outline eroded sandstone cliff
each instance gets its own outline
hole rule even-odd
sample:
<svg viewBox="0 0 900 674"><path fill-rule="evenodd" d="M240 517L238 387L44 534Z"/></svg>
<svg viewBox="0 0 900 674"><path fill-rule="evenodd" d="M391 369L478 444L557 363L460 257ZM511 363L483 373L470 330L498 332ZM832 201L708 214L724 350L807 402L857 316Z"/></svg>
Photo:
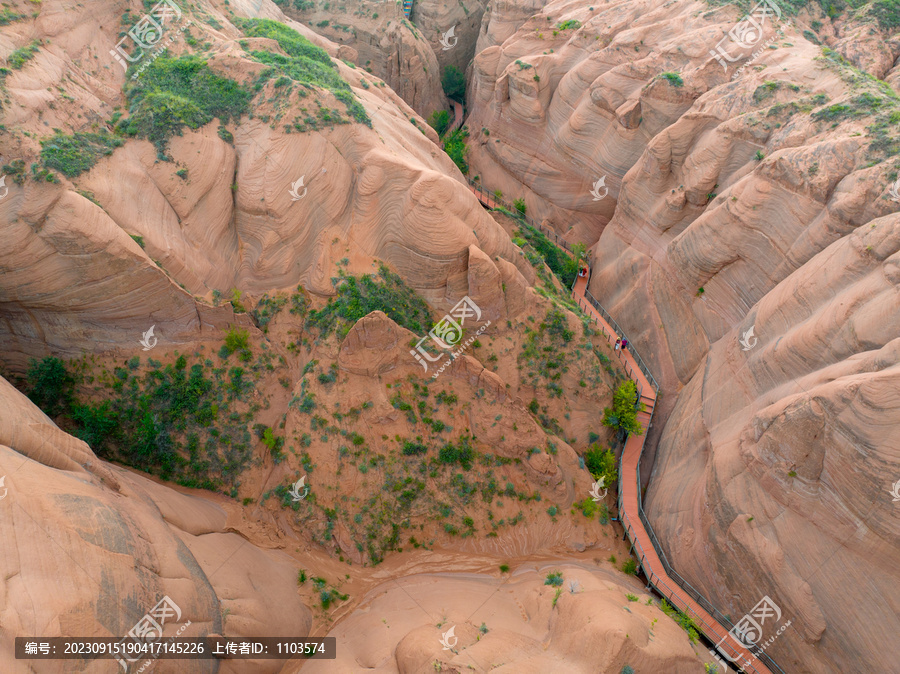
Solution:
<svg viewBox="0 0 900 674"><path fill-rule="evenodd" d="M598 3L592 8L560 2L549 4L502 41L477 54L469 90L472 172L508 198L523 197L530 213L573 241L594 241L591 291L620 323L662 384L665 394L644 460L647 511L672 565L734 620L768 594L795 623L767 650L787 672L891 669L897 643L897 614L887 596L898 583L900 516L889 490L900 475L897 406L900 308L898 304L900 100L897 89L900 49L896 25L879 17L873 5L829 20L816 5L767 25L752 63L749 49L725 69L709 52L742 17L738 11L695 3Z"/></svg>

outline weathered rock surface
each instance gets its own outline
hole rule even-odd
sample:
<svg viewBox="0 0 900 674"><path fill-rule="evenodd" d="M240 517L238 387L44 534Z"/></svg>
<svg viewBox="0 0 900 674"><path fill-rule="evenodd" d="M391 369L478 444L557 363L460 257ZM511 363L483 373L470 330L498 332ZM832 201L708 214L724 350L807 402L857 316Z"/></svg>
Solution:
<svg viewBox="0 0 900 674"><path fill-rule="evenodd" d="M441 66L431 44L431 30L405 19L402 3L373 0L345 0L331 3L302 2L284 3L284 14L305 25L342 49L340 57L353 62L360 68L382 80L420 115L427 119L433 111L446 108L446 104L440 81ZM463 14L462 7L456 6L448 15Z"/></svg>
<svg viewBox="0 0 900 674"><path fill-rule="evenodd" d="M659 447L644 505L673 566L734 620L768 594L794 622L767 650L786 671L809 672L892 668L899 622L887 595L900 581L900 516L889 490L900 474L897 407L900 306L897 302L900 204L889 190L897 176L899 43L893 32L849 13L833 21L813 9L764 33L760 58L748 65L749 50L725 72L708 52L742 16L733 10L694 4L630 3L589 8L556 2L490 44L475 59L469 91L470 163L486 187L526 201L528 213L574 240L594 241L591 291L623 327L667 392L660 404L651 437ZM819 42L885 84L875 82L820 47ZM653 440L645 453L645 479L653 462ZM866 587L849 599L846 587ZM582 25L561 31L567 19Z"/></svg>
<svg viewBox="0 0 900 674"><path fill-rule="evenodd" d="M627 664L637 672L662 671L683 674L698 672L698 664L684 632L655 606L646 606L637 583L630 587L608 571L592 570L574 565L542 568L538 563L514 569L511 576L500 578L482 574L415 575L372 589L359 608L328 634L351 646L338 653L337 662L310 661L302 671L325 672L363 667L375 672L476 671L514 667L521 671L556 671L619 674ZM561 571L565 584L555 603L556 588L544 584L547 573ZM624 595L637 592L640 600L631 604ZM443 638L452 648L442 647Z"/></svg>
<svg viewBox="0 0 900 674"><path fill-rule="evenodd" d="M229 323L250 323L225 307L211 307L210 302L237 289L251 297L301 284L313 293L331 294L334 265L353 248L351 272L370 271L373 258L386 261L427 298L438 303L465 295L470 246L528 269L508 237L471 194L453 163L435 146L436 134L412 110L392 91L370 75L334 61L371 117L373 126L346 124L304 133L289 133L279 124L262 120L285 115L275 97L261 100L252 115L230 125L233 141L222 140L215 122L171 139L167 151L173 161L160 161L151 142L133 139L71 181L60 175L58 184L25 180L21 186L8 180L9 195L0 202L0 238L13 244L0 248L0 308L6 316L0 327L9 362L21 369L29 357L52 351L75 356L83 345L98 352L133 346L152 325L158 338L171 345L218 336ZM124 100L120 89L124 75L117 65L82 72L75 64L95 46L82 44L82 29L112 43L119 17L113 4L93 14L79 14L78 32L66 25L21 68L4 79L10 100L4 120L23 132L0 140L3 156L36 159L47 130L40 117L66 131L89 130L80 119L106 119ZM194 25L212 44L209 67L240 82L254 81L262 66L249 60L237 41L241 33L221 14L222 31ZM275 16L324 44L304 26L288 20L267 0L234 8L258 16ZM69 87L74 95L58 107L32 95L35 82L42 88ZM43 4L40 23L71 6L68 0ZM304 192L299 200L292 198L291 187L302 176ZM276 42L254 38L256 46L279 52ZM290 99L296 115L308 99ZM7 54L23 40L6 39ZM173 52L188 47L182 42L174 42Z"/></svg>
<svg viewBox="0 0 900 674"><path fill-rule="evenodd" d="M87 445L62 431L4 379L0 378L0 476L4 477L0 495L0 536L4 542L0 559L0 661L4 672L32 672L27 660L14 660L14 639L18 636L124 637L166 595L182 613L164 624L166 635L199 636L218 634L249 637L264 634L308 635L312 616L296 592L296 567L284 553L259 548L242 536L225 531L225 512L212 501L184 494L96 458ZM161 660L155 665L159 672L279 672L282 664L276 661L225 662L217 668L211 660ZM70 671L62 666L49 671Z"/></svg>
<svg viewBox="0 0 900 674"><path fill-rule="evenodd" d="M486 6L476 0L418 0L413 7L412 18L416 26L421 30L431 46L443 72L444 67L452 65L464 73L476 52L476 46ZM447 34L452 30L453 35Z"/></svg>

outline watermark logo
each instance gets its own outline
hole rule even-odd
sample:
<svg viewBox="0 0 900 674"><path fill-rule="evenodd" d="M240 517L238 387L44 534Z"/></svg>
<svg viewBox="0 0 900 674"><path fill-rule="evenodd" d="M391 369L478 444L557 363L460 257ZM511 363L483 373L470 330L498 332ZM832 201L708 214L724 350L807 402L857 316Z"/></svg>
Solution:
<svg viewBox="0 0 900 674"><path fill-rule="evenodd" d="M305 174L292 184L289 193L292 197L292 201L297 201L303 198L307 194L307 189L304 185ZM302 193L298 193L300 188L304 188L303 189Z"/></svg>
<svg viewBox="0 0 900 674"><path fill-rule="evenodd" d="M129 637L134 641L146 644L153 642L161 638L163 634L163 626L168 622L176 622L180 620L182 612L179 606L168 596L164 596L151 610L140 619L128 633L127 637L118 643L123 647L119 652L133 655L141 651L134 647L128 648L126 642ZM128 671L129 663L133 663L140 659L143 654L133 658L126 655L121 658L116 658L124 671ZM187 621L180 629L176 637L191 623ZM150 662L149 659L138 671L142 671ZM170 619L174 616L174 621Z"/></svg>
<svg viewBox="0 0 900 674"><path fill-rule="evenodd" d="M7 495L9 489L4 486L6 475L0 477L0 500L3 500Z"/></svg>
<svg viewBox="0 0 900 674"><path fill-rule="evenodd" d="M181 19L182 12L179 6L172 0L161 0L131 28L110 53L126 72L130 63L134 64L144 59L148 50L154 48L150 56L130 78L135 81L169 46L175 42L179 34L188 29L194 22L189 19L183 21L174 34L163 42L162 38L168 24ZM125 46L126 40L130 40L132 44L127 50Z"/></svg>
<svg viewBox="0 0 900 674"><path fill-rule="evenodd" d="M889 189L889 193L891 196L891 200L896 202L900 202L900 177L898 180L892 184ZM0 180L0 185L2 185L2 180Z"/></svg>
<svg viewBox="0 0 900 674"><path fill-rule="evenodd" d="M444 51L449 50L456 46L459 38L455 34L455 26L453 26L441 36L440 42Z"/></svg>
<svg viewBox="0 0 900 674"><path fill-rule="evenodd" d="M709 52L723 68L723 71L727 73L729 63L733 63L746 56L746 50L751 49L759 43L763 36L766 19L774 16L776 20L781 20L781 8L772 0L762 0L736 25L717 43L714 50L709 50ZM774 36L753 54L748 64L754 60L768 44L775 40ZM735 56L722 44L727 41L738 49ZM732 79L738 75L740 71L737 72Z"/></svg>
<svg viewBox="0 0 900 674"><path fill-rule="evenodd" d="M449 630L443 633L442 634L440 641L443 647L442 650L449 650L455 647L458 642L458 637L455 636L455 626L451 626Z"/></svg>
<svg viewBox="0 0 900 674"><path fill-rule="evenodd" d="M451 360L444 364L432 378L436 379L449 363L461 354L492 322L488 321L454 353L452 349L458 346L463 336L463 327L467 318L479 321L481 317L481 311L477 304L466 296L452 308L449 314L445 315L416 345L410 352L423 367L428 372L428 362L436 362L443 358L445 354L434 356L424 349L423 342L430 338L439 348L451 351Z"/></svg>
<svg viewBox="0 0 900 674"><path fill-rule="evenodd" d="M2 175L4 176L0 176L0 201L8 195L9 189L5 184L6 175Z"/></svg>
<svg viewBox="0 0 900 674"><path fill-rule="evenodd" d="M183 10L172 0L162 0L138 21L116 45L114 49L109 52L126 72L129 63L134 63L142 59L145 52L158 44L161 40L167 24L181 19ZM129 38L133 45L130 50L126 50L124 44Z"/></svg>
<svg viewBox="0 0 900 674"><path fill-rule="evenodd" d="M153 348L157 345L158 339L154 335L155 324L149 329L143 333L142 339L140 341L144 351L147 351Z"/></svg>
<svg viewBox="0 0 900 674"><path fill-rule="evenodd" d="M743 333L739 342L743 351L748 351L755 347L759 340L754 335L754 326L751 326L748 330Z"/></svg>
<svg viewBox="0 0 900 674"><path fill-rule="evenodd" d="M601 476L598 480L593 483L590 493L593 501L598 502L606 496L609 488L604 488L605 477ZM603 487L603 492L601 495L598 491Z"/></svg>
<svg viewBox="0 0 900 674"><path fill-rule="evenodd" d="M892 488L889 492L893 497L892 501L896 502L900 501L900 480L893 484ZM2 486L2 478L0 478L0 486Z"/></svg>
<svg viewBox="0 0 900 674"><path fill-rule="evenodd" d="M598 201L603 199L607 195L609 190L605 185L606 176L605 175L593 183L593 187L591 193L593 197L593 201ZM602 188L602 194L600 191Z"/></svg>
<svg viewBox="0 0 900 674"><path fill-rule="evenodd" d="M288 492L294 502L302 501L309 493L309 487L305 485L306 476L305 475L293 484L291 489Z"/></svg>
<svg viewBox="0 0 900 674"><path fill-rule="evenodd" d="M786 621L775 634L768 638L765 643L760 643L763 636L763 627L767 622L771 622L773 626L781 620L782 614L780 607L768 596L764 596L749 613L744 615L715 647L720 651L725 658L732 662L738 662L741 667L749 667L767 647L791 625L791 620ZM721 646L729 637L736 645L745 649L753 655L753 659L745 658L740 662L742 656L736 654L733 658ZM719 663L723 664L715 651L709 650L710 654L714 655Z"/></svg>

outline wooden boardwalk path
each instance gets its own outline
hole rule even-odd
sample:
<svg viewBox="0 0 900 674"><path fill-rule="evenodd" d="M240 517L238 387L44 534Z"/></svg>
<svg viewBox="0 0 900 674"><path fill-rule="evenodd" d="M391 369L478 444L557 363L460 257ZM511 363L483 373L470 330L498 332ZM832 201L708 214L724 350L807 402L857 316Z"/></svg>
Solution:
<svg viewBox="0 0 900 674"><path fill-rule="evenodd" d="M698 628L734 665L751 674L784 674L765 652L756 657L730 634L731 622L716 609L681 577L676 581L671 575L677 575L668 563L663 561L664 556L641 506L640 464L644 443L651 423L659 386L630 342L628 348L616 351L627 375L633 379L637 385L641 401L646 405L646 410L637 414L644 434L627 437L619 465L619 494L618 498L619 518L649 584L672 605L692 619ZM594 320L611 343L618 337L628 338L618 325L591 295L587 289L590 273L589 267L585 275L577 277L572 290L573 296L585 312ZM470 182L470 187L483 205L491 209L508 206L481 187ZM462 106L457 103L454 107L454 123L457 128L462 122ZM571 247L554 232L552 236L565 250Z"/></svg>

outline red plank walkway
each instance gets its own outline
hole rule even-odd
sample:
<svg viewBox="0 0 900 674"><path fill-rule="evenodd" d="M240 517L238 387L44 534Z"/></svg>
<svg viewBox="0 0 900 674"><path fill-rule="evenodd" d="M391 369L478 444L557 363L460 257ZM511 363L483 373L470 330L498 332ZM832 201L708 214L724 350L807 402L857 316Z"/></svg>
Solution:
<svg viewBox="0 0 900 674"><path fill-rule="evenodd" d="M726 657L743 667L743 671L754 674L770 674L783 671L764 653L761 657L774 668L768 667L731 636L726 618L719 613L721 621L713 617L694 597L702 601L718 613L696 590L689 592L684 586L690 586L682 578L678 583L670 576L654 541L656 536L648 532L641 517L639 466L645 439L650 426L657 393L655 380L651 383L649 372L632 349L615 351L623 362L625 371L637 384L641 399L648 409L639 413L638 418L643 428L643 435L628 436L622 453L619 474L619 517L649 583L676 608L690 616L699 629ZM614 340L613 335L625 336L619 327L617 331L603 315L587 290L590 270L587 275L578 277L573 287L573 296L585 312L594 319L610 342ZM480 187L472 184L471 188L483 205L491 209L506 205ZM458 127L462 120L462 106L456 103L454 124ZM552 236L567 250L570 246L553 232Z"/></svg>

